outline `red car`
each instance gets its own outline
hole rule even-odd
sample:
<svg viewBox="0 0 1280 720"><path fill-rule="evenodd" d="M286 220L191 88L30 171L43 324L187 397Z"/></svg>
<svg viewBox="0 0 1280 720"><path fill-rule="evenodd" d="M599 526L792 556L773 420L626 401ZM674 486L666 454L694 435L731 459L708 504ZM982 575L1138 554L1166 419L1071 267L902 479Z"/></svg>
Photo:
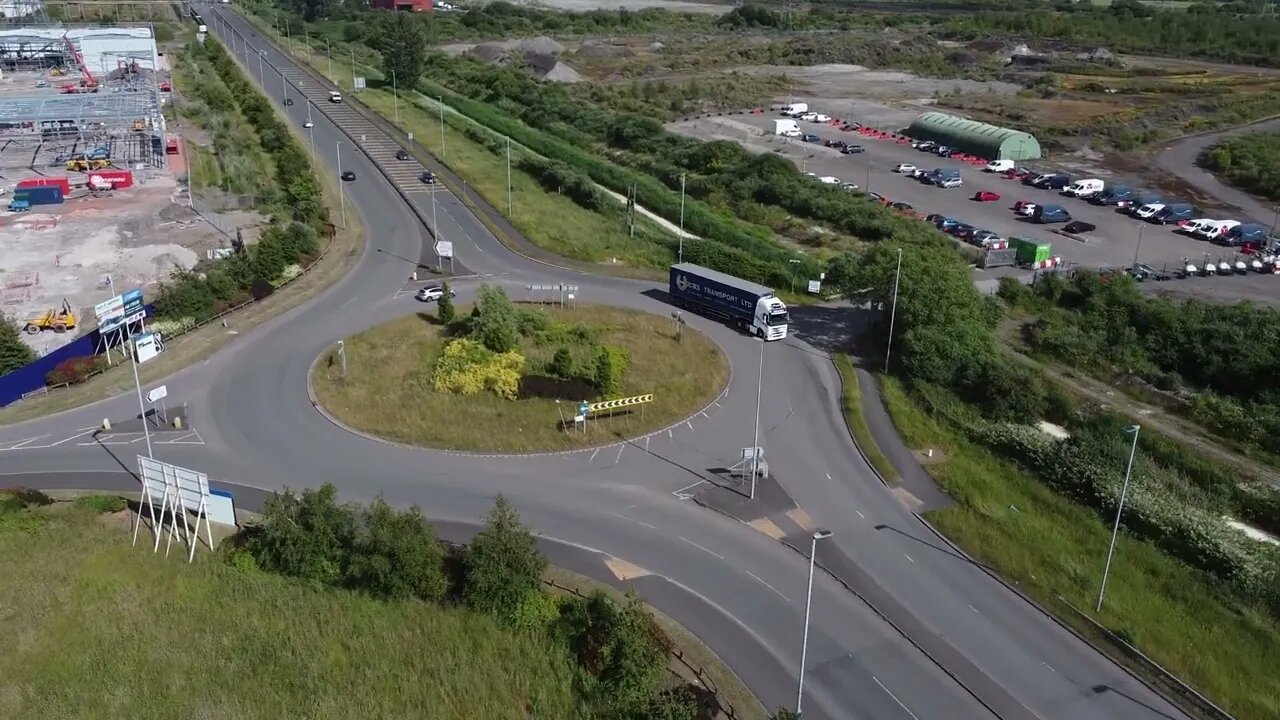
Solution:
<svg viewBox="0 0 1280 720"><path fill-rule="evenodd" d="M973 200L980 202L992 202L1000 200L1000 195L992 191L984 191L977 191L973 196Z"/></svg>

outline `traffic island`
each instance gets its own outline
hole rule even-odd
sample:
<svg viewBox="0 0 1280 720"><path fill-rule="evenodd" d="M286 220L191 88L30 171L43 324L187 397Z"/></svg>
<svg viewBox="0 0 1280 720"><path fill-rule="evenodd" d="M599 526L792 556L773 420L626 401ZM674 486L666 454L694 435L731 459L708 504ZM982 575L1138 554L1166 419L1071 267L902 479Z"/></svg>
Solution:
<svg viewBox="0 0 1280 720"><path fill-rule="evenodd" d="M721 394L729 378L728 360L713 342L687 326L674 327L669 318L621 308L583 304L575 306L514 304L498 289L483 287L475 308L459 309L453 321L442 321L436 307L371 328L324 351L312 368L310 382L315 401L333 420L351 430L394 442L453 451L522 454L590 448L649 434L697 413Z"/></svg>

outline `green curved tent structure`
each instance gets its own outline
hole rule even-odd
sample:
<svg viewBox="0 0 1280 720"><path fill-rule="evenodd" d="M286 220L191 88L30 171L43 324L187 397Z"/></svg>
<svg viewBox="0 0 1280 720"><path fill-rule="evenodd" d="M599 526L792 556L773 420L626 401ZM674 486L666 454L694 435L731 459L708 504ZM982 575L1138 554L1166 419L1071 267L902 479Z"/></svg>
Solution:
<svg viewBox="0 0 1280 720"><path fill-rule="evenodd" d="M922 114L911 123L906 134L912 138L937 142L983 158L1016 160L1037 159L1042 157L1039 142L1030 134L939 112L930 111Z"/></svg>

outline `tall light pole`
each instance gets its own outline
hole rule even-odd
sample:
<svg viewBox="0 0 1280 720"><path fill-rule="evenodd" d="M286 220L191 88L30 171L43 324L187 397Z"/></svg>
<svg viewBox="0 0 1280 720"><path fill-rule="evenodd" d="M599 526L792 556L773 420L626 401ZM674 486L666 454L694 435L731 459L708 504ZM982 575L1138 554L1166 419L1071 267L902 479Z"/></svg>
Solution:
<svg viewBox="0 0 1280 720"><path fill-rule="evenodd" d="M1138 226L1138 233L1137 244L1132 264L1132 268L1136 271L1139 261L1139 255L1143 238L1143 232L1145 228L1145 223L1139 221Z"/></svg>
<svg viewBox="0 0 1280 720"><path fill-rule="evenodd" d="M757 387L757 393L752 450L752 472L749 495L749 499L754 499L758 475L759 451L759 434L763 367L765 339L760 337L760 352Z"/></svg>
<svg viewBox="0 0 1280 720"><path fill-rule="evenodd" d="M314 166L316 159L316 155L314 137L314 124L312 118L312 103L307 99L307 121L310 145L313 164Z"/></svg>
<svg viewBox="0 0 1280 720"><path fill-rule="evenodd" d="M356 79L356 70L354 54L354 49L349 47L350 53L351 63L352 85L352 92L355 93L356 89L355 83Z"/></svg>
<svg viewBox="0 0 1280 720"><path fill-rule="evenodd" d="M395 70L390 70L393 84L393 99L395 123L398 127L399 122L398 107L398 93Z"/></svg>
<svg viewBox="0 0 1280 720"><path fill-rule="evenodd" d="M513 212L512 191L511 160L511 143L509 135L506 139L506 161L507 181L508 217L511 217Z"/></svg>
<svg viewBox="0 0 1280 720"><path fill-rule="evenodd" d="M259 63L260 79L260 87L265 88L265 83L263 65L263 51L259 49L258 54Z"/></svg>
<svg viewBox="0 0 1280 720"><path fill-rule="evenodd" d="M808 580L808 587L806 595L806 608L803 632L802 651L798 677L798 687L795 716L801 718L804 684L805 666L807 659L807 645L810 622L813 581L815 567L816 547L818 541L832 537L832 532L824 530L819 530L812 535Z"/></svg>
<svg viewBox="0 0 1280 720"><path fill-rule="evenodd" d="M443 157L445 153L445 130L443 97L441 95L438 99L439 117L441 141L441 157Z"/></svg>
<svg viewBox="0 0 1280 720"><path fill-rule="evenodd" d="M341 211L342 225L344 229L347 227L345 209L345 192L342 183L345 182L342 178L342 172L340 148L343 142L338 140L335 145L337 158L337 166L340 181L339 183Z"/></svg>
<svg viewBox="0 0 1280 720"><path fill-rule="evenodd" d="M1100 612L1103 603L1107 581L1117 539L1119 526L1128 488L1130 483L1131 473L1134 461L1140 428L1137 424L1126 428L1126 432L1133 432L1133 441L1113 528L1112 535L1097 602L1094 612Z"/></svg>
<svg viewBox="0 0 1280 720"><path fill-rule="evenodd" d="M683 263L683 242L685 234L684 227L685 198L686 196L686 173L681 173L681 194L680 207L679 230L679 241L678 262Z"/></svg>
<svg viewBox="0 0 1280 720"><path fill-rule="evenodd" d="M147 451L147 455L149 459L154 459L147 420L146 411L142 393L138 371L138 363L136 338L134 338L132 345L132 366L140 409L140 417L142 421Z"/></svg>
<svg viewBox="0 0 1280 720"><path fill-rule="evenodd" d="M281 69L280 75L282 90L282 103L287 104L288 96L286 79Z"/></svg>
<svg viewBox="0 0 1280 720"><path fill-rule="evenodd" d="M896 306L898 295L903 251L899 247L898 252L897 269L895 277L894 289L891 308L891 313L888 337L886 343L886 352L884 370L887 373L889 369L893 332L896 316Z"/></svg>
<svg viewBox="0 0 1280 720"><path fill-rule="evenodd" d="M1280 223L1280 204L1274 208L1275 214L1273 218L1273 222L1270 231L1270 236L1275 238L1277 227Z"/></svg>

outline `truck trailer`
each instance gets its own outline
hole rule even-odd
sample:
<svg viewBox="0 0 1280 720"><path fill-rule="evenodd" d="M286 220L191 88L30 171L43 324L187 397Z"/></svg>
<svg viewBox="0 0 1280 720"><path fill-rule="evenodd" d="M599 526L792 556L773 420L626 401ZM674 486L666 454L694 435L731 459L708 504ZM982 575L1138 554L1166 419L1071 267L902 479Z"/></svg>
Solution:
<svg viewBox="0 0 1280 720"><path fill-rule="evenodd" d="M784 339L787 335L788 316L785 304L775 296L770 288L690 263L671 265L669 276L669 293L677 306L694 308L705 313L727 318L735 322L745 331L767 341Z"/></svg>

